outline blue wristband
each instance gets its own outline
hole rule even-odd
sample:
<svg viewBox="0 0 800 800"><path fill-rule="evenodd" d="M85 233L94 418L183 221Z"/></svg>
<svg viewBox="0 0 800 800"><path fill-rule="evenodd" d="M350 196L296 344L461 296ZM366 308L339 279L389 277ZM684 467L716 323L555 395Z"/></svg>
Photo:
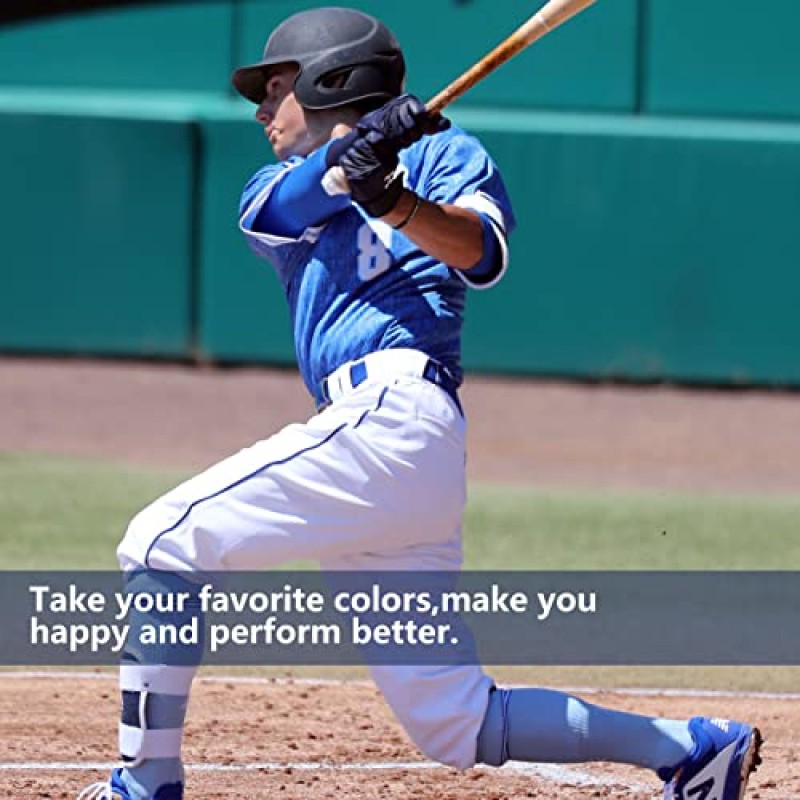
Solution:
<svg viewBox="0 0 800 800"><path fill-rule="evenodd" d="M342 155L356 140L360 134L358 130L354 130L344 136L331 141L326 147L326 151L325 160L327 168L337 166Z"/></svg>

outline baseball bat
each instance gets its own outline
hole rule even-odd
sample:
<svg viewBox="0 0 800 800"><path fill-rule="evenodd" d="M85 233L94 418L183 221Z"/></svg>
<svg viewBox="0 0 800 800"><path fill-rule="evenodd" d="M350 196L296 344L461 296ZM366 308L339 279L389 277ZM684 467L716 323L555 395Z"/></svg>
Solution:
<svg viewBox="0 0 800 800"><path fill-rule="evenodd" d="M494 49L426 103L426 107L430 112L438 113L496 69L517 54L596 2L596 0L550 0ZM347 193L349 189L342 167L335 166L330 169L323 180L323 185L332 193Z"/></svg>
<svg viewBox="0 0 800 800"><path fill-rule="evenodd" d="M426 103L426 107L430 112L439 113L444 108L470 89L489 74L523 50L593 4L597 0L550 0L498 46Z"/></svg>

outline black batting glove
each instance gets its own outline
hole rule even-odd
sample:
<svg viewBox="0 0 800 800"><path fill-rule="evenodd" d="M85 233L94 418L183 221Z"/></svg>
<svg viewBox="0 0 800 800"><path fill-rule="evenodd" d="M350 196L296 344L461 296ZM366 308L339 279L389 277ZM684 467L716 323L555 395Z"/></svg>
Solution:
<svg viewBox="0 0 800 800"><path fill-rule="evenodd" d="M450 125L450 121L438 114L431 114L416 96L405 94L389 101L381 107L364 115L357 124L356 128L375 148L379 155L388 157L392 153L396 153L418 141L425 135L430 135L446 130Z"/></svg>
<svg viewBox="0 0 800 800"><path fill-rule="evenodd" d="M399 151L418 141L424 136L444 131L450 126L450 121L438 114L431 114L417 97L406 94L389 101L378 109L364 115L351 133L336 142L328 150L328 166L337 162L343 169L349 185L352 199L372 217L382 217L394 209L404 188L402 178L397 172Z"/></svg>
<svg viewBox="0 0 800 800"><path fill-rule="evenodd" d="M394 209L404 189L402 175L397 172L398 162L397 152L383 151L363 135L359 135L350 141L349 145L339 156L339 164L342 168L350 188L351 198L357 203L372 217L382 217Z"/></svg>

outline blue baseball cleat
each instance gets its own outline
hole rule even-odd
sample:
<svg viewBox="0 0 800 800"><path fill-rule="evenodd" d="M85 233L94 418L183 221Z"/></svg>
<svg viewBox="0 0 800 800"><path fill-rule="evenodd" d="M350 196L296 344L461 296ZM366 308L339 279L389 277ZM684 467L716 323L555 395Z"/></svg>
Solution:
<svg viewBox="0 0 800 800"><path fill-rule="evenodd" d="M93 784L85 788L78 796L78 800L131 800L131 796L122 779L122 769L115 769L112 773L109 780ZM183 783L171 783L159 788L152 800L183 800Z"/></svg>
<svg viewBox="0 0 800 800"><path fill-rule="evenodd" d="M744 796L749 776L761 762L759 751L763 740L758 729L742 723L717 718L695 717L690 720L689 727L694 740L694 748L687 758L676 767L659 771L659 777L666 781L663 800L741 800Z"/></svg>

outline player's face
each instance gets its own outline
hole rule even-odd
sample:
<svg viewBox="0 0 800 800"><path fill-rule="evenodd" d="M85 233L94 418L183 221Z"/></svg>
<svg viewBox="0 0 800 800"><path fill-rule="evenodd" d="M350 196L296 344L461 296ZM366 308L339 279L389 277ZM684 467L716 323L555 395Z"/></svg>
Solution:
<svg viewBox="0 0 800 800"><path fill-rule="evenodd" d="M267 77L265 98L257 109L256 118L263 128L277 157L282 160L292 155L306 156L324 142L317 142L316 132L310 130L304 110L296 99L293 88L298 69L295 65L288 64L276 66Z"/></svg>

